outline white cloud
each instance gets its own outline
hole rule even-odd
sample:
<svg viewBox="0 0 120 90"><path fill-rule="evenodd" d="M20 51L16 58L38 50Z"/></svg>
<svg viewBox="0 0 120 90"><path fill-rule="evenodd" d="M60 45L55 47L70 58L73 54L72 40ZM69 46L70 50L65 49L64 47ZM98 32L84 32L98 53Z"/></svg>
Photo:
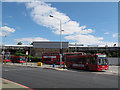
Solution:
<svg viewBox="0 0 120 90"><path fill-rule="evenodd" d="M80 26L80 24L78 22L74 21L73 21L65 14L58 11L55 7L51 7L51 4L49 4L42 2L31 2L26 4L27 8L31 8L32 9L31 14L32 17L34 21L38 24L42 25L46 27L48 27L54 30L51 32L54 32L56 34L60 34L60 20L58 19L61 19L62 23L61 21L62 25L62 29L64 30L63 34L66 35L77 33L82 34L86 34L91 33L94 31L91 29L87 29L86 26ZM49 15L53 15L55 17L51 18L53 17L49 17Z"/></svg>
<svg viewBox="0 0 120 90"><path fill-rule="evenodd" d="M27 43L27 44L32 42L33 41L49 41L49 40L44 38L38 37L29 37L27 38L23 38L15 39L14 38L15 42L19 43L17 42Z"/></svg>
<svg viewBox="0 0 120 90"><path fill-rule="evenodd" d="M0 28L0 33L1 31L0 36L10 35L8 34L13 33L15 32L15 29L13 28L7 27L9 26L5 26Z"/></svg>
<svg viewBox="0 0 120 90"><path fill-rule="evenodd" d="M105 32L104 34L109 34L109 32Z"/></svg>
<svg viewBox="0 0 120 90"><path fill-rule="evenodd" d="M113 36L113 38L118 37L118 33L115 33L111 36Z"/></svg>
<svg viewBox="0 0 120 90"><path fill-rule="evenodd" d="M70 40L76 41L83 44L105 44L107 43L112 44L112 42L106 42L102 41L105 39L102 37L96 37L92 35L89 34L94 32L95 31L91 29L87 29L87 26L80 26L80 23L76 22L77 21L73 21L64 13L62 13L57 10L57 8L50 6L52 5L47 3L41 2L28 2L30 3L26 3L26 5L27 9L31 9L31 16L34 21L38 24L43 26L51 28L53 33L58 34L60 34L60 18L61 20L62 26L62 30L63 30L65 31L61 33L64 35L68 35L64 37L65 39ZM49 17L49 15L53 15L55 17ZM105 32L107 33L103 33L105 34L109 34L109 32Z"/></svg>
<svg viewBox="0 0 120 90"><path fill-rule="evenodd" d="M102 37L95 37L91 35L71 35L64 37L68 40L72 40L76 41L80 44L89 45L104 45L113 46L115 44L119 45L118 44L118 42L112 42L102 41L105 39Z"/></svg>
<svg viewBox="0 0 120 90"><path fill-rule="evenodd" d="M91 35L70 35L65 37L67 40L74 40L82 44L88 44L86 45L91 44L97 44L103 41L100 40L103 40L103 37L95 37Z"/></svg>
<svg viewBox="0 0 120 90"><path fill-rule="evenodd" d="M5 27L1 27L0 30L8 32L15 32L15 29L13 28L9 28L11 27L3 26Z"/></svg>

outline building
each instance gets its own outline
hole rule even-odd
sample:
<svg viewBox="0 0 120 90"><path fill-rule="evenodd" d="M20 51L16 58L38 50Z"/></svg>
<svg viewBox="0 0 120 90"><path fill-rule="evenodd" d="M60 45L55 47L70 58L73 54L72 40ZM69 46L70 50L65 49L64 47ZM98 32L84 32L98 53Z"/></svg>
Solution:
<svg viewBox="0 0 120 90"><path fill-rule="evenodd" d="M60 52L61 42L51 42L49 41L45 42L35 41L34 40L33 45L7 45L3 46L3 48L1 49L7 50L11 52L11 54L13 54L17 51L19 50L23 50L25 51L24 54L27 50L29 53L29 55L36 56L42 57L41 56L43 51L44 52ZM108 53L108 52L112 54L115 52L115 53L119 53L118 52L120 49L120 47L116 46L112 45L114 46L105 46L107 45L102 46L94 45L95 46L91 45L85 46L82 44L69 44L69 42L62 42L63 53L64 52L84 52L88 53L88 52L92 53L103 52Z"/></svg>
<svg viewBox="0 0 120 90"><path fill-rule="evenodd" d="M61 44L61 42L52 42L46 41L48 42L43 42L35 41L34 43L33 41L33 45L32 54L34 56L42 56L42 53L45 52L60 52ZM69 44L69 42L62 42L62 46L63 52L68 52Z"/></svg>
<svg viewBox="0 0 120 90"><path fill-rule="evenodd" d="M16 51L23 50L25 54L26 51L30 52L28 53L31 54L31 50L33 47L33 45L4 45L6 46L2 46L2 52L4 48L4 51L8 51L12 54L14 54Z"/></svg>

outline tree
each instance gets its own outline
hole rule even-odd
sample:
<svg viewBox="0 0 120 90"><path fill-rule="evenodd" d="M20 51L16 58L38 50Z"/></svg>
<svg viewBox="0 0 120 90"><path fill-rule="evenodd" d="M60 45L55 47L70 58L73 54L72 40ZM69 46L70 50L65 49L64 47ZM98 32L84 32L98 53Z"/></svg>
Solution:
<svg viewBox="0 0 120 90"><path fill-rule="evenodd" d="M22 42L18 42L17 45L22 45Z"/></svg>
<svg viewBox="0 0 120 90"><path fill-rule="evenodd" d="M108 53L108 57L111 57L111 53Z"/></svg>
<svg viewBox="0 0 120 90"><path fill-rule="evenodd" d="M117 57L118 56L117 52L113 52L112 55L113 57Z"/></svg>
<svg viewBox="0 0 120 90"><path fill-rule="evenodd" d="M33 41L32 43L29 45L33 45Z"/></svg>

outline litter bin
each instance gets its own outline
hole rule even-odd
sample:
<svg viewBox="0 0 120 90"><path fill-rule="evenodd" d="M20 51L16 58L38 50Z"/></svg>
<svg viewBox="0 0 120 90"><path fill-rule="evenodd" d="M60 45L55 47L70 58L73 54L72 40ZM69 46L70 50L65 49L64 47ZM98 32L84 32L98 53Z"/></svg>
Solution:
<svg viewBox="0 0 120 90"><path fill-rule="evenodd" d="M42 62L38 62L37 65L38 66L42 66Z"/></svg>
<svg viewBox="0 0 120 90"><path fill-rule="evenodd" d="M53 64L53 68L55 68L55 64Z"/></svg>

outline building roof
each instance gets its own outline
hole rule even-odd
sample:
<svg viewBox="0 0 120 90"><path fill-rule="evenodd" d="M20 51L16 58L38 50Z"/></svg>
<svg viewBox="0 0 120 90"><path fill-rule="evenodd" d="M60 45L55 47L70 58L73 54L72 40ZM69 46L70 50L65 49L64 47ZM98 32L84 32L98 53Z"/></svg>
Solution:
<svg viewBox="0 0 120 90"><path fill-rule="evenodd" d="M5 47L33 47L33 45L5 45Z"/></svg>

